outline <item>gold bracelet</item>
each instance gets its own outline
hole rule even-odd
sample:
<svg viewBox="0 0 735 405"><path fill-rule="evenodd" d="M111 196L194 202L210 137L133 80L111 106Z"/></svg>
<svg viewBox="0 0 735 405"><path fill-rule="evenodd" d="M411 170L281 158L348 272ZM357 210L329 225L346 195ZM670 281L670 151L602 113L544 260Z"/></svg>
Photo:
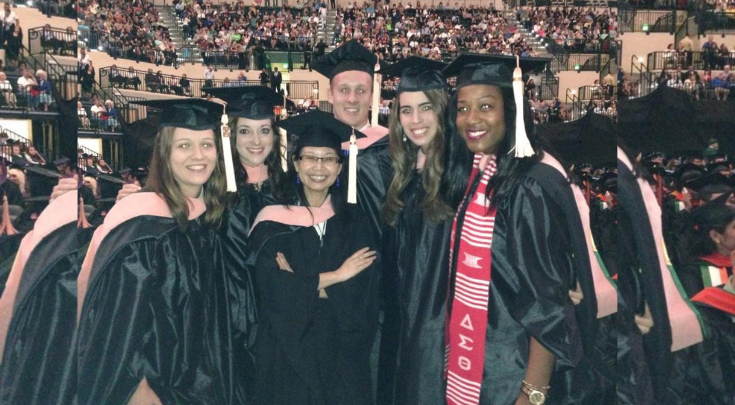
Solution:
<svg viewBox="0 0 735 405"><path fill-rule="evenodd" d="M549 390L550 388L550 386L538 386L531 384L524 380L522 380L522 386L533 390Z"/></svg>

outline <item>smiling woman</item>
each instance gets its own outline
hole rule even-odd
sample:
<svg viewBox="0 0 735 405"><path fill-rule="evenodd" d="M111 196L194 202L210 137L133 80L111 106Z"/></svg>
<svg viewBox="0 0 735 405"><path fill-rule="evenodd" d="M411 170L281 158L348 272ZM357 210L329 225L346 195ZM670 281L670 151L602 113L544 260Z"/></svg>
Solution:
<svg viewBox="0 0 735 405"><path fill-rule="evenodd" d="M357 205L347 203L339 178L341 167L341 142L351 137L352 129L326 113L312 112L280 122L281 126L298 136L292 158L299 179L296 187L299 198L297 205L265 207L258 216L248 241L260 299L259 303L260 319L255 350L259 362L256 395L260 405L340 405L344 404L365 405L373 404L369 357L377 327L377 272L375 266L375 243L367 218Z"/></svg>
<svg viewBox="0 0 735 405"><path fill-rule="evenodd" d="M225 188L224 164L218 152L219 142L213 121L223 111L220 105L201 100L191 99L155 102L164 112L154 146L145 192L133 194L118 202L95 233L78 279L79 303L79 404L165 404L204 403L233 404L250 403L253 364L246 350L250 322L254 322L254 301L247 273L234 272L228 265L217 230L222 217Z"/></svg>

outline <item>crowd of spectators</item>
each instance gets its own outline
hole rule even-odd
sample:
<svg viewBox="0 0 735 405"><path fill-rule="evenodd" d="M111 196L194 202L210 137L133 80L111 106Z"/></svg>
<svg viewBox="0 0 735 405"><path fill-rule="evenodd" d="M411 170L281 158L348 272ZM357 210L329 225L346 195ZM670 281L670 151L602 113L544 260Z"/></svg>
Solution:
<svg viewBox="0 0 735 405"><path fill-rule="evenodd" d="M79 21L80 28L85 28L102 44L107 47L108 52L116 56L139 61L176 66L177 60L176 45L172 42L167 26L160 21L158 11L151 1L145 0L92 0L83 5L79 11Z"/></svg>
<svg viewBox="0 0 735 405"><path fill-rule="evenodd" d="M512 55L535 56L535 51L524 39L514 24L503 17L502 12L491 9L475 7L463 7L456 4L454 8L446 7L441 3L435 8L417 3L415 8L410 1L405 6L401 3L379 3L377 7L367 2L361 7L354 3L347 7L338 9L338 22L334 27L332 41L338 43L355 39L361 40L365 46L381 55L384 60L394 62L414 55L437 59L448 59L463 51Z"/></svg>
<svg viewBox="0 0 735 405"><path fill-rule="evenodd" d="M536 33L539 37L553 40L555 44L562 47L569 52L611 52L612 41L605 41L609 38L614 39L617 33L617 13L611 9L604 10L589 8L585 10L581 8L541 8L523 7L516 10L517 17L528 31Z"/></svg>
<svg viewBox="0 0 735 405"><path fill-rule="evenodd" d="M48 78L47 72L40 69L35 72L31 71L24 62L20 62L13 70L0 67L0 108L9 109L23 108L36 111L48 111L50 107L54 104L54 100L52 92L52 85Z"/></svg>

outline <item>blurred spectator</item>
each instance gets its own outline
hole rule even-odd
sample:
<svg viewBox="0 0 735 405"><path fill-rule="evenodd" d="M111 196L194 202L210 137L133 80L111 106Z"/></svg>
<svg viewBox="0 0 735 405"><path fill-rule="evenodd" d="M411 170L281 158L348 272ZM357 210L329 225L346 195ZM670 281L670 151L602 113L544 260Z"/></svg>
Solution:
<svg viewBox="0 0 735 405"><path fill-rule="evenodd" d="M46 160L40 152L32 145L28 145L24 156L26 161L31 164L44 165L46 164Z"/></svg>
<svg viewBox="0 0 735 405"><path fill-rule="evenodd" d="M0 71L0 96L2 96L2 104L11 108L17 108L17 100L15 95L13 92L12 86L5 73Z"/></svg>
<svg viewBox="0 0 735 405"><path fill-rule="evenodd" d="M89 119L87 113L86 109L83 106L81 101L78 101L77 105L78 111L78 116L79 124L82 128L87 130L91 129L91 124Z"/></svg>
<svg viewBox="0 0 735 405"><path fill-rule="evenodd" d="M48 107L53 103L52 90L52 86L48 79L47 73L43 70L39 70L36 72L37 80L37 85L34 90L35 90L34 97L36 101L34 104L35 108L39 109L42 107L43 111L48 111Z"/></svg>
<svg viewBox="0 0 735 405"><path fill-rule="evenodd" d="M213 86L213 82L215 78L215 74L214 69L211 65L208 65L206 69L205 68L204 77L205 80L204 85L206 87L211 87Z"/></svg>
<svg viewBox="0 0 735 405"><path fill-rule="evenodd" d="M107 108L106 114L107 118L106 122L107 124L107 129L112 132L115 132L120 125L118 118L118 113L112 100L105 101L105 105Z"/></svg>

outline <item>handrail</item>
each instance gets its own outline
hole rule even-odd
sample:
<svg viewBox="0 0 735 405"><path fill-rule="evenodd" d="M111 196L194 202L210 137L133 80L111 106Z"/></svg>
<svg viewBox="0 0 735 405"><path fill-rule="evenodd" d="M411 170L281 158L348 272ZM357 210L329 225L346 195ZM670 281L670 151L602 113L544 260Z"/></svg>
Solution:
<svg viewBox="0 0 735 405"><path fill-rule="evenodd" d="M112 76L113 67L99 68L100 85L105 88L124 89L166 93L182 96L202 97L206 95L200 90L207 84L205 79L187 78L189 85L188 91L179 83L183 76L164 74L160 75L161 83L154 86L148 86L146 79L148 72L141 70L117 69L117 75ZM318 96L319 92L319 81L312 81L284 80L281 86L292 99L303 99ZM223 87L243 85L261 85L259 80L251 80L239 81L235 78L226 84L223 79L214 79L211 85L215 87Z"/></svg>
<svg viewBox="0 0 735 405"><path fill-rule="evenodd" d="M70 27L65 30L61 29L41 27L36 27L28 30L28 50L32 54L47 52L61 56L76 56L78 44L78 38L77 31Z"/></svg>

